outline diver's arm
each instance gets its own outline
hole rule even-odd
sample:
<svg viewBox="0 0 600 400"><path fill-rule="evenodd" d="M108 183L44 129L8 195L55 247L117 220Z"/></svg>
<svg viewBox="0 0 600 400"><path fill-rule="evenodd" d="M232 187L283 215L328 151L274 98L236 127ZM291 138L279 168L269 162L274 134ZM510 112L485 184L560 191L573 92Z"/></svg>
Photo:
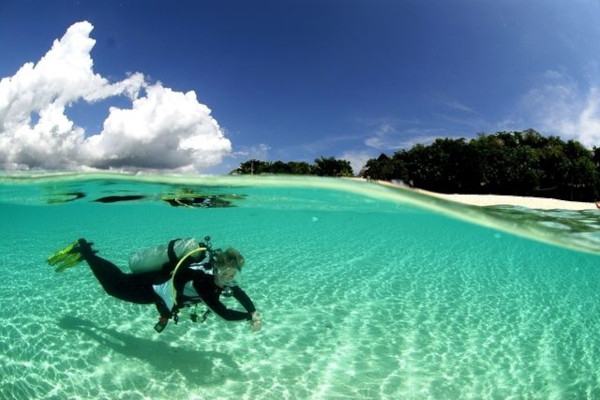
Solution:
<svg viewBox="0 0 600 400"><path fill-rule="evenodd" d="M224 319L228 321L241 321L245 320L252 321L252 314L249 312L245 312L229 309L219 300L218 295L214 294L215 293L210 287L206 287L198 282L194 280L194 286L202 300L211 310Z"/></svg>
<svg viewBox="0 0 600 400"><path fill-rule="evenodd" d="M236 286L231 286L233 297L251 314L251 329L255 332L260 330L262 326L262 319L260 313L256 309L253 303L247 294L240 287Z"/></svg>
<svg viewBox="0 0 600 400"><path fill-rule="evenodd" d="M253 303L247 294L238 286L231 286L232 293L234 298L250 313L255 313L256 309Z"/></svg>
<svg viewBox="0 0 600 400"><path fill-rule="evenodd" d="M223 303L218 300L212 299L212 301L207 299L202 299L208 307L219 316L228 321L241 321L245 320L252 321L252 315L251 313L228 309Z"/></svg>

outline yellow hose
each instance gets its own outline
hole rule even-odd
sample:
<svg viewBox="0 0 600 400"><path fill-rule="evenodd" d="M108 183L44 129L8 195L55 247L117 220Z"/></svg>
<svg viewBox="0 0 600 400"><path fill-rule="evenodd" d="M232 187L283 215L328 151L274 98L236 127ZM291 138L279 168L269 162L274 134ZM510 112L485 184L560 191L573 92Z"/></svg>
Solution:
<svg viewBox="0 0 600 400"><path fill-rule="evenodd" d="M195 253L208 250L206 247L199 247L189 252L179 261L174 270L172 276L170 280L170 287L171 293L174 303L175 306L177 306L177 295L176 290L174 284L174 280L179 268L188 257Z"/></svg>

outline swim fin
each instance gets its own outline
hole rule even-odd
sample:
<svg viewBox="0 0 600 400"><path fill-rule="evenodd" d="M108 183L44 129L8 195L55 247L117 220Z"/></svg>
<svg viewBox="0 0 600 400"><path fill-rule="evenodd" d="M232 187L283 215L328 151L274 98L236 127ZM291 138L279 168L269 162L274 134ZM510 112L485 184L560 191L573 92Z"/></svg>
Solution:
<svg viewBox="0 0 600 400"><path fill-rule="evenodd" d="M52 266L56 264L67 257L73 254L74 247L78 245L78 241L74 241L74 242L70 244L64 248L52 254L47 260L48 264Z"/></svg>
<svg viewBox="0 0 600 400"><path fill-rule="evenodd" d="M55 268L55 272L62 272L67 269L73 267L77 265L83 261L83 256L79 253L74 253L68 255L60 260L56 269Z"/></svg>
<svg viewBox="0 0 600 400"><path fill-rule="evenodd" d="M54 272L61 272L67 269L75 266L82 262L84 259L82 252L89 252L96 253L91 248L92 243L88 243L85 239L80 239L75 241L64 248L51 255L47 260L48 264L51 266L58 265Z"/></svg>

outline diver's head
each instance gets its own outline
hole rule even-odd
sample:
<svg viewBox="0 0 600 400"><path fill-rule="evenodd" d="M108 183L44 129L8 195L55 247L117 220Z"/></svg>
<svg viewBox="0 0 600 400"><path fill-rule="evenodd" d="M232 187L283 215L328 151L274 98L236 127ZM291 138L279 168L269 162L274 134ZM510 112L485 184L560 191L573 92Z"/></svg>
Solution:
<svg viewBox="0 0 600 400"><path fill-rule="evenodd" d="M241 270L245 262L244 258L239 251L230 247L224 250L216 252L214 257L215 265L214 263L215 271L215 283L222 288L234 280L236 276Z"/></svg>

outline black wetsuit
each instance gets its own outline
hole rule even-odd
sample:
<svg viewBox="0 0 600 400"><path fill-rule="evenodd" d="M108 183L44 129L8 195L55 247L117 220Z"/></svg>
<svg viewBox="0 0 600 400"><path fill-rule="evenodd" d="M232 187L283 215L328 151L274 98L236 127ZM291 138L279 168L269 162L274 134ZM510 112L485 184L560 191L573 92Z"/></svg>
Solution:
<svg viewBox="0 0 600 400"><path fill-rule="evenodd" d="M82 253L93 273L104 289L108 294L118 299L139 304L155 304L161 316L169 319L173 314L154 290L153 285L164 283L170 279L170 273L165 270L132 274L124 273L113 263L92 253ZM178 304L203 302L218 315L228 321L252 320L252 314L255 310L255 306L245 292L237 286L231 287L232 294L247 311L243 312L229 309L218 299L224 290L214 283L214 276L199 270L193 270L186 268L182 268L181 272L178 272L175 284L178 295ZM189 298L182 295L183 287L188 281L193 281L193 286L198 295L197 297Z"/></svg>
<svg viewBox="0 0 600 400"><path fill-rule="evenodd" d="M153 289L153 285L164 282L169 279L169 275L163 271L156 271L134 274L128 274L123 272L113 263L94 254L84 254L84 258L89 265L93 273L104 289L108 294L118 299L139 304L151 304L156 302L159 298Z"/></svg>
<svg viewBox="0 0 600 400"><path fill-rule="evenodd" d="M216 314L229 321L252 320L252 313L256 311L255 307L251 300L243 290L237 286L230 286L232 295L244 308L247 312L243 312L229 309L221 302L219 298L224 289L217 286L213 275L207 273L200 269L185 268L177 274L174 284L178 295L178 304L185 304L186 302L197 303L201 300L204 303ZM183 295L183 287L189 281L193 281L193 288L197 293L199 298L191 297L187 297Z"/></svg>

